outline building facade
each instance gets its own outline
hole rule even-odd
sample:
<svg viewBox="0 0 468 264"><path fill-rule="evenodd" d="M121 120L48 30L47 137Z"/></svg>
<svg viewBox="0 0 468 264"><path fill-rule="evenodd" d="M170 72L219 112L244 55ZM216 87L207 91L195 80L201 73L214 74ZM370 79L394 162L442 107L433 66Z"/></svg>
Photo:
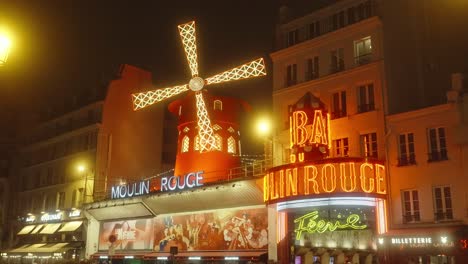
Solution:
<svg viewBox="0 0 468 264"><path fill-rule="evenodd" d="M374 1L341 1L299 18L290 20L278 26L277 33L278 50L270 55L273 61L273 111L277 126L273 140L273 158L275 167L270 172L269 177L281 181L281 168L298 169L298 181L309 177L306 169L317 168L317 179L323 178L323 182L318 180L317 190L297 194L274 203L269 200L270 219L278 226L278 242L278 246L269 257L283 263L294 261L298 263L344 263L348 261L355 263L366 263L377 258L376 236L386 231L385 205L386 201L386 190L382 189L375 195L370 195L360 187L344 185L340 187L340 176L349 173L365 181L366 175L359 169L366 167L376 169L370 174L374 175L379 168L384 170L385 152L385 99L386 93L383 51L382 22L377 13L379 8ZM329 119L327 151L321 159L306 160L301 163L291 158L298 154L298 149L291 142L294 137L294 116L297 111L306 111L307 103L303 100L309 96L323 103L323 111L329 112ZM326 223L337 223L338 230L329 229L301 231L301 217L305 217L303 225L314 221ZM360 226L352 227L344 225L356 217L359 221ZM307 119L317 120L312 114Z"/></svg>
<svg viewBox="0 0 468 264"><path fill-rule="evenodd" d="M162 131L161 127L164 113L161 108L151 112L134 115L131 103L128 99L131 93L151 84L151 74L133 66L123 65L118 78L112 81L100 97L91 98L90 102L58 116L28 129L21 138L21 142L16 160L16 165L10 179L10 190L9 231L4 248L6 256L17 261L41 259L61 259L78 260L84 257L87 221L82 211L83 204L103 199L107 194L106 190L112 185L130 179L138 180L142 172L155 174L161 171ZM138 126L145 128L137 137L132 129ZM142 148L145 142L151 144L152 148ZM121 166L125 161L131 165Z"/></svg>

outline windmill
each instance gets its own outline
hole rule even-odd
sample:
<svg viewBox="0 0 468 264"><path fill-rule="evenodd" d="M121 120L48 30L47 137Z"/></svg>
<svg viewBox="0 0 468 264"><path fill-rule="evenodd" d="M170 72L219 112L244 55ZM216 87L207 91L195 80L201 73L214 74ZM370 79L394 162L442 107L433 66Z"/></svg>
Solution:
<svg viewBox="0 0 468 264"><path fill-rule="evenodd" d="M192 76L188 84L181 85L144 92L132 94L133 106L135 111L156 103L186 91L192 90L195 94L197 114L197 118L200 152L208 152L216 150L216 142L212 126L202 92L205 86L220 83L236 80L266 75L265 67L263 58L260 58L205 79L201 78L198 74L197 52L195 28L195 21L192 21L178 26L180 35L185 52Z"/></svg>

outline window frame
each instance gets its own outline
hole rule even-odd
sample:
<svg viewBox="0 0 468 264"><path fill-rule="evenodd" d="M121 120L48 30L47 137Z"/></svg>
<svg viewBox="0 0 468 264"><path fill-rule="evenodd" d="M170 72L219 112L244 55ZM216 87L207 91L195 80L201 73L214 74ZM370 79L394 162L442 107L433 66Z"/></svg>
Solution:
<svg viewBox="0 0 468 264"><path fill-rule="evenodd" d="M349 138L347 137L343 138L340 138L333 140L333 155L336 157L349 157Z"/></svg>
<svg viewBox="0 0 468 264"><path fill-rule="evenodd" d="M427 136L428 159L428 162L431 162L448 160L447 139L447 135L446 128L442 126L438 126L440 127L434 127L428 128L426 132ZM431 130L435 132L435 136L433 139L431 135ZM440 135L442 130L443 132L443 136Z"/></svg>
<svg viewBox="0 0 468 264"><path fill-rule="evenodd" d="M408 132L406 133L402 133L397 136L398 156L398 166L402 166L415 165L416 163L415 147L414 140L414 133L412 132ZM402 136L404 140L402 143ZM411 137L411 142L410 140ZM404 154L403 152L404 149Z"/></svg>
<svg viewBox="0 0 468 264"><path fill-rule="evenodd" d="M343 91L336 92L332 94L332 104L331 102L332 110L332 116L331 114L332 119L342 118L347 116L347 99L346 90L341 90ZM338 107L338 109L335 108Z"/></svg>
<svg viewBox="0 0 468 264"><path fill-rule="evenodd" d="M416 189L407 189L405 190L401 190L401 194L402 200L401 198L402 206L402 217L404 223L419 222L421 221L420 195L418 190ZM406 193L408 194L409 200L406 200L405 192ZM415 199L414 197L416 193L417 198ZM409 204L409 208L408 209L407 204Z"/></svg>
<svg viewBox="0 0 468 264"><path fill-rule="evenodd" d="M372 133L361 134L360 136L361 150L362 156L367 157L379 158L378 157L378 140L377 133L375 132L370 132ZM375 134L375 140L372 139ZM366 143L369 142L370 140L370 143ZM368 154L371 153L371 155ZM369 139L366 138L368 137ZM370 147L370 152L369 150Z"/></svg>
<svg viewBox="0 0 468 264"><path fill-rule="evenodd" d="M357 89L358 109L358 113L363 113L373 111L376 109L375 106L375 91L374 84L375 83L372 82L364 84L358 86Z"/></svg>
<svg viewBox="0 0 468 264"><path fill-rule="evenodd" d="M453 214L453 203L452 201L453 193L452 189L450 185L442 185L438 186L434 186L432 192L433 193L434 217L435 221L450 221L454 219ZM441 207L439 209L437 198L436 196L437 190L440 190L440 203ZM448 197L447 196L446 190L449 190ZM447 205L449 203L450 207Z"/></svg>

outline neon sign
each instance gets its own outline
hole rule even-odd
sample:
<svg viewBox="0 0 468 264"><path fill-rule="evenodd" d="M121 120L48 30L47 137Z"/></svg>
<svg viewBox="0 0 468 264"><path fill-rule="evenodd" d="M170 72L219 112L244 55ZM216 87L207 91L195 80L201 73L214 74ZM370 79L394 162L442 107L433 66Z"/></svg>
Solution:
<svg viewBox="0 0 468 264"><path fill-rule="evenodd" d="M340 222L340 220L336 220L335 222L327 221L322 219L318 221L319 215L319 211L314 211L309 213L294 220L294 223L298 223L298 227L294 231L296 234L296 240L300 240L301 236L303 232L312 233L323 233L328 231L332 232L338 229L346 229L361 230L367 228L367 224L359 225L360 220L360 216L356 214L352 214L347 217L344 222Z"/></svg>
<svg viewBox="0 0 468 264"><path fill-rule="evenodd" d="M203 185L202 180L203 182L203 171L198 171L200 172L193 173L193 172L181 177L174 176L161 178L161 191L165 191L182 190L187 188L191 188L198 187Z"/></svg>
<svg viewBox="0 0 468 264"><path fill-rule="evenodd" d="M129 197L138 196L146 194L149 194L150 187L149 189L150 181L148 180L140 182L124 185L112 186L111 195L111 199L125 198Z"/></svg>
<svg viewBox="0 0 468 264"><path fill-rule="evenodd" d="M62 218L62 214L63 213L59 212L55 214L50 214L46 213L41 216L40 220L43 222L51 221L56 220L61 220Z"/></svg>
<svg viewBox="0 0 468 264"><path fill-rule="evenodd" d="M353 162L332 162L341 160L337 159L328 159L329 163L315 164L302 163L301 166L282 166L274 168L264 177L263 185L264 189L264 201L272 201L289 197L303 195L309 195L325 193L353 193L386 194L387 192L385 173L385 167L377 162L372 163L361 159L353 159Z"/></svg>
<svg viewBox="0 0 468 264"><path fill-rule="evenodd" d="M28 216L25 220L25 222L34 222L36 218L34 215L32 215Z"/></svg>

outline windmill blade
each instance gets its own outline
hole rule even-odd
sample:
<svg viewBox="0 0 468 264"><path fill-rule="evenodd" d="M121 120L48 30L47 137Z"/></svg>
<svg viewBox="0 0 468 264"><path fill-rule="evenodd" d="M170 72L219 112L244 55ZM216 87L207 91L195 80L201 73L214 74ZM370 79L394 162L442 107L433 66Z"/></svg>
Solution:
<svg viewBox="0 0 468 264"><path fill-rule="evenodd" d="M216 150L216 141L213 130L211 124L203 97L202 92L198 91L200 92L196 92L196 100L197 112L198 122L199 136L200 152L204 152Z"/></svg>
<svg viewBox="0 0 468 264"><path fill-rule="evenodd" d="M195 25L195 21L191 21L191 22L184 24L178 26L179 31L184 48L185 52L189 65L192 75L192 77L198 76L197 50L196 42Z"/></svg>
<svg viewBox="0 0 468 264"><path fill-rule="evenodd" d="M188 90L188 85L187 84L183 85L166 88L160 89L152 91L145 92L132 94L133 106L135 111L163 100Z"/></svg>
<svg viewBox="0 0 468 264"><path fill-rule="evenodd" d="M205 80L207 85L217 83L227 82L227 81L243 79L253 77L262 76L266 75L266 70L263 58L260 58L253 61L231 69L224 72L208 78Z"/></svg>

